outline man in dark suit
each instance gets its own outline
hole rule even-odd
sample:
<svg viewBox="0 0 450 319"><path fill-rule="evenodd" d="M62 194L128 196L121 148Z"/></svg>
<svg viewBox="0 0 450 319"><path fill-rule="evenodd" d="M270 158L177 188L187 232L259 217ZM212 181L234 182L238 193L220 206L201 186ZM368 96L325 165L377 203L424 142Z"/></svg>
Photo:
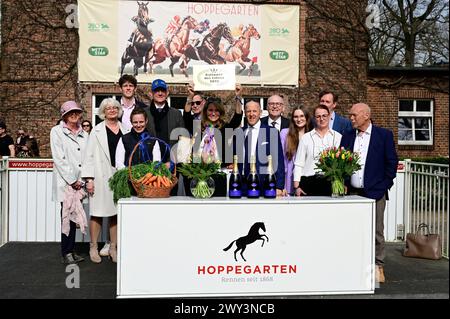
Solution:
<svg viewBox="0 0 450 319"><path fill-rule="evenodd" d="M140 108L145 109L149 107L143 102L138 100L135 95L137 88L137 79L133 75L125 74L119 79L119 86L122 93L122 96L119 101L121 104L123 111L123 116L119 119L122 123L127 129L131 129L132 126L130 118L131 112L136 108Z"/></svg>
<svg viewBox="0 0 450 319"><path fill-rule="evenodd" d="M152 89L151 96L152 100L149 108L144 109L148 116L148 121L147 128L151 135L155 136L170 145L171 148L178 142L180 135L185 136L189 134L185 128L183 118L181 112L177 109L169 106L167 99L169 94L169 90L166 82L161 79L157 79L152 82L151 91ZM172 190L170 194L173 196L178 194L178 187L181 187L181 193L184 193L183 183L179 182ZM163 158L162 161L167 161L169 158ZM181 176L177 172L177 177Z"/></svg>
<svg viewBox="0 0 450 319"><path fill-rule="evenodd" d="M169 94L169 90L165 81L161 79L157 79L152 82L152 95L151 93L152 100L149 108L145 110L147 112L149 120L147 126L150 133L155 132L156 136L164 141L171 146L177 143L178 139L178 136L171 136L173 130L178 129L177 133L182 133L181 129L185 127L182 115L178 109L170 107L167 101L167 98Z"/></svg>
<svg viewBox="0 0 450 319"><path fill-rule="evenodd" d="M274 127L280 132L283 129L289 127L289 119L285 118L281 114L284 108L284 102L283 98L278 95L273 95L268 98L268 105L267 103L269 115L260 119L262 124Z"/></svg>
<svg viewBox="0 0 450 319"><path fill-rule="evenodd" d="M261 112L261 108L259 103L255 101L248 101L245 106L245 115L247 119L247 123L244 127L236 129L233 142L233 154L237 154L239 159L238 169L245 178L250 172L250 156L255 156L256 160L256 168L260 181L261 190L267 170L267 155L272 155L273 163L273 169L275 173L276 180L277 196L283 196L287 194L284 188L285 178L284 160L282 147L279 132L274 128L266 125L260 120ZM247 139L247 145L244 144Z"/></svg>
<svg viewBox="0 0 450 319"><path fill-rule="evenodd" d="M346 132L352 132L352 125L350 121L346 118L338 114L335 110L338 100L338 95L333 92L329 91L323 91L319 93L319 98L320 104L326 105L330 112L330 118L329 127L335 131L339 132L342 136Z"/></svg>
<svg viewBox="0 0 450 319"><path fill-rule="evenodd" d="M384 246L384 213L386 202L388 198L388 190L392 187L394 178L396 177L398 159L395 148L393 133L389 130L372 125L370 108L367 104L361 103L354 104L350 111L350 118L354 131L345 133L342 138L340 145L360 154L360 159L361 169L353 174L350 179L349 194L355 194L376 200L376 232L375 249L376 276L377 282L381 283L385 281L383 268L385 255Z"/></svg>

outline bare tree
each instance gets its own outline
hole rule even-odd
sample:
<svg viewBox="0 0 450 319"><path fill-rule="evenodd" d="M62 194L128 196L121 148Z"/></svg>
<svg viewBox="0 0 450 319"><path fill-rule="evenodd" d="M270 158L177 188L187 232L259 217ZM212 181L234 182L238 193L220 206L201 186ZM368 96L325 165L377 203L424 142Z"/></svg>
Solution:
<svg viewBox="0 0 450 319"><path fill-rule="evenodd" d="M379 23L368 28L371 38L369 53L369 57L372 64L377 65L402 65L411 67L417 65L428 65L433 64L441 60L448 62L449 58L448 47L448 20L449 4L447 0L371 0L368 4L374 4L380 8Z"/></svg>
<svg viewBox="0 0 450 319"><path fill-rule="evenodd" d="M383 66L400 64L402 59L400 54L403 49L403 45L401 41L398 40L401 35L401 29L399 26L391 16L389 12L385 10L381 10L374 14L378 14L378 20L371 25L367 25L370 36L368 51L370 65L385 65Z"/></svg>
<svg viewBox="0 0 450 319"><path fill-rule="evenodd" d="M418 35L416 51L417 59L423 65L435 65L440 63L449 61L449 13L447 9L439 20L427 22L426 32L424 32Z"/></svg>

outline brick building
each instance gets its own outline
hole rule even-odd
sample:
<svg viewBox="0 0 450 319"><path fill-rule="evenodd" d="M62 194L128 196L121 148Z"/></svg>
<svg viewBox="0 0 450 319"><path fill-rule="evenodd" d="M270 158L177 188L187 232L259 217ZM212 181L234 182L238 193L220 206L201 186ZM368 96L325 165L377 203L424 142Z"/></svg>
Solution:
<svg viewBox="0 0 450 319"><path fill-rule="evenodd" d="M399 106L400 100L412 100L413 113L418 100L432 100L430 111L432 129L428 128L432 140L424 144L422 139L418 145L402 141L398 147L401 155L448 156L448 79L441 71L438 76L432 71L417 70L413 72L368 69L367 49L368 37L361 27L365 19L366 1L354 2L350 9L345 2L291 0L265 1L243 1L221 0L227 2L285 4L300 6L299 55L300 69L297 87L266 87L244 86L243 93L244 97L260 97L262 102L273 93L283 94L288 106L302 104L310 108L316 106L318 92L325 88L339 93L338 111L344 114L353 103L366 100L373 108L374 118L377 124L392 129L397 137L399 133ZM119 95L118 83L78 83L77 62L79 41L77 29L68 27L66 23L76 4L75 0L45 0L25 1L1 0L2 18L1 23L0 118L6 121L10 133L14 136L16 129L20 127L33 134L39 139L42 156L50 157L49 132L59 118L59 106L68 99L74 99L80 102L86 110L84 118L95 119L95 108L105 96ZM171 85L172 106L182 107L186 89L185 85ZM402 138L409 138L409 134L417 139L416 133L426 133L422 126L410 130L401 128ZM149 85L143 83L138 86L138 94L145 102L148 98ZM426 85L430 79L447 87L441 90ZM405 117L415 117L408 113L404 113ZM423 79L422 83L418 83L418 78Z"/></svg>
<svg viewBox="0 0 450 319"><path fill-rule="evenodd" d="M374 67L369 69L367 91L367 100L372 109L374 120L376 124L392 129L397 140L397 147L399 156L408 157L429 157L448 156L449 126L449 98L448 89L449 81L448 64L442 67L414 68L402 68L388 67L378 68Z"/></svg>

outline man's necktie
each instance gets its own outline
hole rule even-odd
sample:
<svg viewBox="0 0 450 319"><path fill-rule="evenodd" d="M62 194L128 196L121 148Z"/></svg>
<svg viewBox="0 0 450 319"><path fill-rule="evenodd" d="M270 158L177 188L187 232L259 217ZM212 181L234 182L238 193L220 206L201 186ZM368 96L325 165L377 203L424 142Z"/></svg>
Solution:
<svg viewBox="0 0 450 319"><path fill-rule="evenodd" d="M277 121L276 123L276 121L272 121L271 126L272 124L272 127L276 128Z"/></svg>
<svg viewBox="0 0 450 319"><path fill-rule="evenodd" d="M249 126L247 130L247 134L244 141L245 155L246 160L245 163L248 164L250 163L251 152L252 142L252 137L254 129L254 127L250 126ZM246 164L245 166L247 166ZM248 173L247 171L246 173Z"/></svg>

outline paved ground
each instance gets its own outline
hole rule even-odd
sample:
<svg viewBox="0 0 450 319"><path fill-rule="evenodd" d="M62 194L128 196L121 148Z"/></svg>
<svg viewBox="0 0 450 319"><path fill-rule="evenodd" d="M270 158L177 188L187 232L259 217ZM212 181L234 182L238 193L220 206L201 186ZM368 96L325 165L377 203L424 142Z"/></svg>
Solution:
<svg viewBox="0 0 450 319"><path fill-rule="evenodd" d="M0 248L0 299L21 298L71 298L92 299L97 298L106 299L115 298L116 284L116 265L105 258L101 264L94 264L87 260L80 264L80 289L67 289L65 284L66 278L69 274L65 272L65 266L60 263L59 250L59 243L9 243ZM391 299L406 298L429 299L449 299L449 263L447 259L436 261L401 257L403 244L388 244L385 271L387 282L375 291L375 295L316 296L302 296L274 297L281 299ZM88 244L79 244L76 249L88 259Z"/></svg>

